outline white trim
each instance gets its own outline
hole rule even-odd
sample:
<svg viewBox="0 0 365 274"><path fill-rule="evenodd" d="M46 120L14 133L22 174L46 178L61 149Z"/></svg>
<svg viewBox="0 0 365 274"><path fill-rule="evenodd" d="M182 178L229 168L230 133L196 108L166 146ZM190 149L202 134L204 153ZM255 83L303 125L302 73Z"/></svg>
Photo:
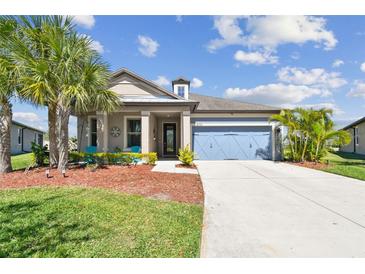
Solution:
<svg viewBox="0 0 365 274"><path fill-rule="evenodd" d="M89 147L90 145L91 147L91 119L96 119L97 121L97 116L95 115L89 115L88 118L88 142L87 142ZM98 144L98 137L97 139L97 146ZM97 131L97 128L96 129Z"/></svg>
<svg viewBox="0 0 365 274"><path fill-rule="evenodd" d="M127 148L127 120L130 119L137 119L141 120L142 119L141 116L133 115L135 116L124 116L123 125L123 133L124 131L123 136L124 141L123 144L123 149ZM142 129L143 131L142 126L142 120L141 123L141 139L142 137ZM141 146L142 144L142 139L141 141Z"/></svg>
<svg viewBox="0 0 365 274"><path fill-rule="evenodd" d="M268 118L272 116L272 114L268 113L239 113L235 112L231 113L227 111L228 112L222 113L197 113L191 112L191 118L223 118L242 117L252 117L257 118L259 117L264 118Z"/></svg>
<svg viewBox="0 0 365 274"><path fill-rule="evenodd" d="M177 149L178 151L177 144L177 123L179 122L175 122L171 121L172 122L167 121L166 122L162 122L162 156L165 157L173 157L172 155L168 155L164 154L164 124L175 124L175 147L176 151L175 151L177 155ZM175 155L174 155L175 157L177 156ZM180 142L181 144L181 139ZM181 124L181 121L180 122Z"/></svg>
<svg viewBox="0 0 365 274"><path fill-rule="evenodd" d="M214 127L237 126L274 126L274 123L266 121L197 121L193 123L192 122L193 126L209 127L214 126Z"/></svg>

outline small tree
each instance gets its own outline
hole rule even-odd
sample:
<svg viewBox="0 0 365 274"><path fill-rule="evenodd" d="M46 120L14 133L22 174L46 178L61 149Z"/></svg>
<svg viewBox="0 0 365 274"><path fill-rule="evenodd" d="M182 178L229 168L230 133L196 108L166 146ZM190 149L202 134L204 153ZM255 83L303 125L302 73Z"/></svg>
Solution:
<svg viewBox="0 0 365 274"><path fill-rule="evenodd" d="M194 152L190 150L189 145L188 145L183 149L179 149L178 159L182 162L183 165L186 165L191 166L193 164L194 156Z"/></svg>
<svg viewBox="0 0 365 274"><path fill-rule="evenodd" d="M287 147L288 153L288 159L294 161L319 161L327 153L328 149L332 144L341 145L346 144L350 142L350 136L348 132L334 129L334 124L331 118L332 110L328 109L322 109L318 110L297 108L293 110L282 110L280 114L274 115L270 119L278 121L287 128L287 134L285 137L288 143Z"/></svg>

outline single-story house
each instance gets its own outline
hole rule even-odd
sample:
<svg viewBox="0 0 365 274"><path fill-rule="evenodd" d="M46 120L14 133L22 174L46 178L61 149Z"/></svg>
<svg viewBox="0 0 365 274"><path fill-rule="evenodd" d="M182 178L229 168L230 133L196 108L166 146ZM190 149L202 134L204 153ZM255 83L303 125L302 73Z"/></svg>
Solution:
<svg viewBox="0 0 365 274"><path fill-rule="evenodd" d="M78 146L81 151L85 151L89 147L96 147L97 151L112 152L117 150L130 151L131 147L139 146L142 153L157 152L160 158L176 157L179 148L189 146L195 153L195 158L204 160L245 159L280 159L280 149L281 145L280 128L278 124L269 120L270 115L279 113L280 109L274 107L237 101L202 95L190 92L190 82L182 77L172 81L172 91L168 90L124 68L113 73L110 83L110 89L120 95L121 107L112 113L100 112L92 112L85 114L75 114L77 118Z"/></svg>
<svg viewBox="0 0 365 274"><path fill-rule="evenodd" d="M11 154L19 154L32 151L31 150L31 142L35 142L43 146L43 138L44 132L40 130L21 123L17 122L13 120L12 122L11 129Z"/></svg>
<svg viewBox="0 0 365 274"><path fill-rule="evenodd" d="M351 142L347 145L340 147L340 151L345 152L356 153L361 154L365 154L365 117L362 118L344 127L343 130L346 130L351 136Z"/></svg>

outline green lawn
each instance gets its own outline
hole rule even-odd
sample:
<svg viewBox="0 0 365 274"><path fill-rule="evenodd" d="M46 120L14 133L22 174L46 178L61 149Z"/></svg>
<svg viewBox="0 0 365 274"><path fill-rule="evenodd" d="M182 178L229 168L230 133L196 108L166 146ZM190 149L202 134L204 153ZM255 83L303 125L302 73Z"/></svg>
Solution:
<svg viewBox="0 0 365 274"><path fill-rule="evenodd" d="M11 159L13 170L25 169L26 168L32 163L32 153L25 153L27 154L23 154L12 156Z"/></svg>
<svg viewBox="0 0 365 274"><path fill-rule="evenodd" d="M365 156L349 153L339 152L334 153L330 153L324 158L324 162L328 161L330 165L325 171L362 180L365 180Z"/></svg>
<svg viewBox="0 0 365 274"><path fill-rule="evenodd" d="M203 210L202 206L171 202L160 201L98 189L89 189L74 187L61 188L47 187L42 188L31 188L19 190L0 190L0 257L198 257L199 253Z"/></svg>

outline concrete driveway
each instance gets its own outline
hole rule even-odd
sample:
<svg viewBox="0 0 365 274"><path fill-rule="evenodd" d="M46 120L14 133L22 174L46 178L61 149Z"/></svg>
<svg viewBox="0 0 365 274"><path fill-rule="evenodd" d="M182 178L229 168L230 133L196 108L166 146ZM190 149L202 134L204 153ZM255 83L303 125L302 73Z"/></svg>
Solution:
<svg viewBox="0 0 365 274"><path fill-rule="evenodd" d="M201 176L205 193L205 212L201 256L206 257L365 257L365 182L310 169L304 168L282 163L276 163L269 161L197 161L199 172Z"/></svg>

